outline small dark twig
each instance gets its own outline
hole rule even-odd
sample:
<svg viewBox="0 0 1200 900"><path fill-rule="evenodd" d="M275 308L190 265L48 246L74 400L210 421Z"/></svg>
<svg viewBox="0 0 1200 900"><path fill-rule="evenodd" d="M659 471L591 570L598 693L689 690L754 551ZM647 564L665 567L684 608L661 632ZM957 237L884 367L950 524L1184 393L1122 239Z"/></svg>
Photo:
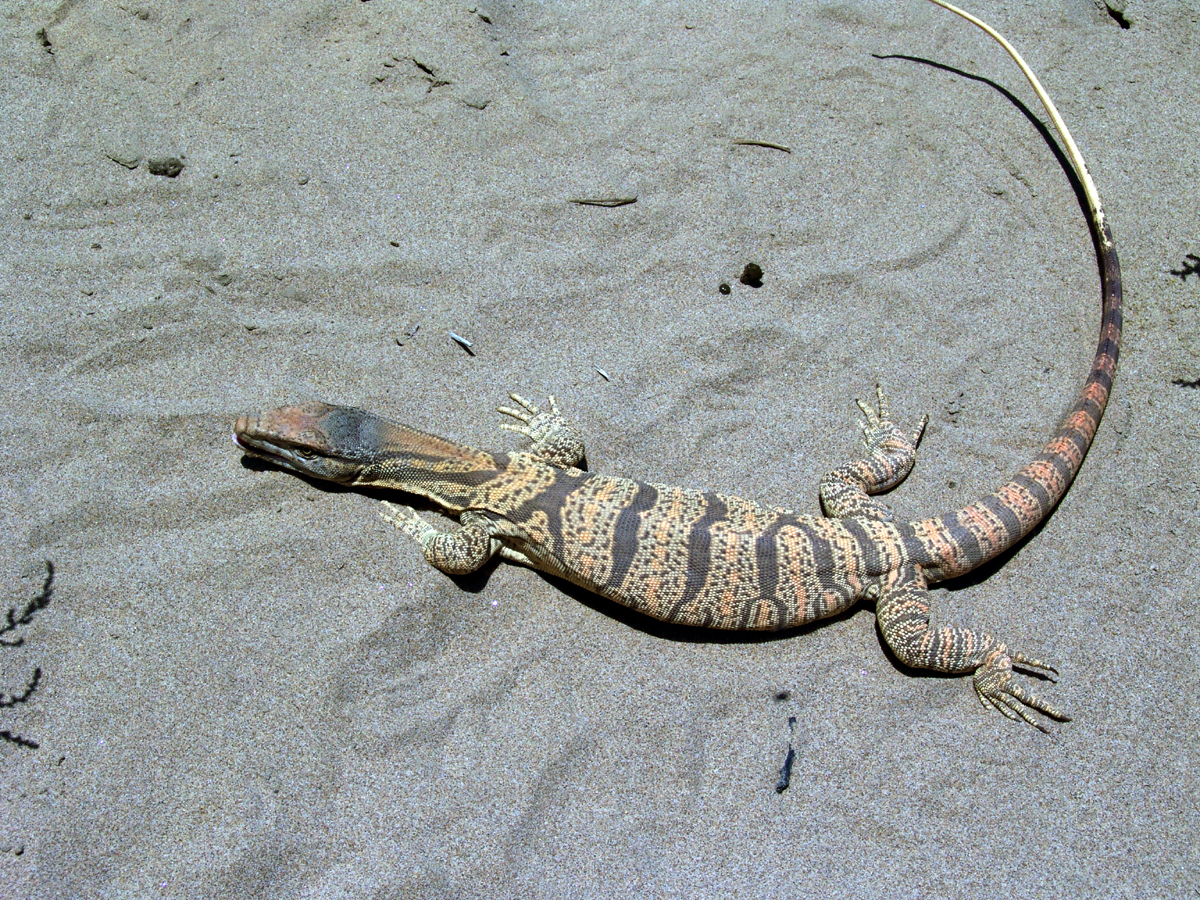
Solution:
<svg viewBox="0 0 1200 900"><path fill-rule="evenodd" d="M42 672L41 668L37 667L25 689L20 694L6 694L0 690L0 708L8 708L25 703L36 690L40 681Z"/></svg>
<svg viewBox="0 0 1200 900"><path fill-rule="evenodd" d="M10 639L4 636L14 631L19 627L30 624L35 614L49 604L53 590L54 568L53 562L46 560L47 574L41 592L25 604L18 615L16 607L10 607L6 615L6 623L0 627L0 645L15 647L23 644L24 638Z"/></svg>
<svg viewBox="0 0 1200 900"><path fill-rule="evenodd" d="M607 198L570 198L569 202L580 205L592 206L610 208L614 208L635 203L637 202L637 196L631 197Z"/></svg>
<svg viewBox="0 0 1200 900"><path fill-rule="evenodd" d="M1186 282L1188 276L1193 274L1200 276L1200 255L1193 253L1189 253L1185 255L1184 261L1178 270L1173 269L1169 270L1171 274Z"/></svg>
<svg viewBox="0 0 1200 900"><path fill-rule="evenodd" d="M6 729L0 729L0 738L16 745L31 749L37 749L40 745L35 741L13 733Z"/></svg>
<svg viewBox="0 0 1200 900"><path fill-rule="evenodd" d="M754 146L778 150L790 154L792 151L789 146L763 140L751 139L735 139L732 144L744 146Z"/></svg>
<svg viewBox="0 0 1200 900"><path fill-rule="evenodd" d="M50 560L46 560L47 573L40 593L20 607L10 607L6 614L4 624L0 626L0 647L20 647L24 642L24 637L7 637L15 630L31 623L36 613L48 605L53 594L54 566ZM8 709L27 703L38 688L43 673L40 666L34 669L32 675L22 691L14 693L0 692L0 709ZM29 749L38 749L38 742L7 729L0 729L0 740Z"/></svg>
<svg viewBox="0 0 1200 900"><path fill-rule="evenodd" d="M791 738L789 737L787 753L783 765L779 771L775 789L776 793L781 794L789 788L796 754ZM788 724L790 737L795 735L796 716L789 716Z"/></svg>

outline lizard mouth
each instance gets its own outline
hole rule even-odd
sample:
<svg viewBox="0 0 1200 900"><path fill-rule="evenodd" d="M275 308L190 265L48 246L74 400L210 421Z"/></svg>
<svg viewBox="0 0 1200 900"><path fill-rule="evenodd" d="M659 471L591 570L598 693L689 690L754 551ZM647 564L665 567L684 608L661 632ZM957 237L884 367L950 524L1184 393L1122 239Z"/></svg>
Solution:
<svg viewBox="0 0 1200 900"><path fill-rule="evenodd" d="M235 446L244 452L250 455L263 455L268 451L261 449L256 445L246 441L236 432L231 434L232 441Z"/></svg>
<svg viewBox="0 0 1200 900"><path fill-rule="evenodd" d="M234 446L250 457L266 461L286 469L303 473L308 471L300 465L305 459L287 441L273 441L272 429L263 426L261 417L242 416L235 422L231 437Z"/></svg>
<svg viewBox="0 0 1200 900"><path fill-rule="evenodd" d="M248 440L235 431L231 436L234 446L250 457L264 460L291 469L295 468L289 463L286 449L260 440Z"/></svg>

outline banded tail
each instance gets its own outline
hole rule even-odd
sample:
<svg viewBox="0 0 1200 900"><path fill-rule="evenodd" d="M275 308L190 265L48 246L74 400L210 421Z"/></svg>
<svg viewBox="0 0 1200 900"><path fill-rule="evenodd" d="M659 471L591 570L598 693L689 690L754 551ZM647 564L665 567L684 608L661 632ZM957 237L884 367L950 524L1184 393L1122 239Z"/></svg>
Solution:
<svg viewBox="0 0 1200 900"><path fill-rule="evenodd" d="M1073 481L1089 449L1107 405L1118 357L1122 328L1122 284L1117 252L1096 188L1079 151L1057 109L1032 71L1012 46L989 25L942 0L931 1L975 24L1000 43L1026 75L1054 124L1084 190L1089 209L1089 224L1096 246L1102 286L1102 315L1099 342L1091 369L1078 401L1042 452L996 491L961 509L942 516L911 523L916 537L933 557L933 563L921 567L929 583L961 575L998 556L1014 546L1056 507Z"/></svg>

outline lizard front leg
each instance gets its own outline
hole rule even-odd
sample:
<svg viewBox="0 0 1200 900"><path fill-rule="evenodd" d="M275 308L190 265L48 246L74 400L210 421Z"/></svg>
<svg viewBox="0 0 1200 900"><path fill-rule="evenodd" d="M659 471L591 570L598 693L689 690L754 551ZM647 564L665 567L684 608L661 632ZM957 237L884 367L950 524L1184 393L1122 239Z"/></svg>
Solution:
<svg viewBox="0 0 1200 900"><path fill-rule="evenodd" d="M914 465L917 447L929 418L925 415L911 434L904 431L890 419L887 401L881 386L876 385L878 413L861 400L855 400L866 419L863 429L864 442L868 455L824 475L820 483L820 499L826 515L839 518L855 516L891 521L894 514L889 505L870 496L888 491L903 481Z"/></svg>
<svg viewBox="0 0 1200 900"><path fill-rule="evenodd" d="M460 527L453 531L440 531L422 519L413 508L382 501L386 511L381 511L380 516L416 540L429 563L448 574L465 574L479 570L501 547L501 540L493 534L493 523L485 515L469 510L460 515Z"/></svg>
<svg viewBox="0 0 1200 900"><path fill-rule="evenodd" d="M1009 649L990 634L969 629L930 626L931 596L919 567L908 566L892 574L881 590L876 603L877 622L886 642L900 660L909 666L952 674L974 673L974 687L982 704L1014 720L1022 720L1043 731L1049 730L1029 712L1035 710L1058 721L1069 721L1070 717L1025 689L1014 678L1013 664L1046 677L1057 675L1056 669L1044 662Z"/></svg>
<svg viewBox="0 0 1200 900"><path fill-rule="evenodd" d="M546 463L561 468L577 468L585 456L584 442L579 431L562 417L553 396L548 397L549 411L544 412L537 406L519 394L509 393L510 398L521 408L500 406L497 411L518 420L522 424L502 423L499 427L528 437L534 442L529 452Z"/></svg>

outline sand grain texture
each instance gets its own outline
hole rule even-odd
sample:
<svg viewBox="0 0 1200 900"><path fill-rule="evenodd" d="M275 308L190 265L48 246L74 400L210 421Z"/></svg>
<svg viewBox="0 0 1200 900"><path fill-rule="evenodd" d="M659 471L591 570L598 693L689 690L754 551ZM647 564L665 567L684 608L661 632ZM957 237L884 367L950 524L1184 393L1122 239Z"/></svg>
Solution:
<svg viewBox="0 0 1200 900"><path fill-rule="evenodd" d="M1061 667L1061 684L1043 690L1076 717L1048 737L980 709L966 679L912 678L883 653L869 608L786 639L728 638L661 628L515 565L449 580L376 515L376 499L245 466L228 439L237 414L306 398L359 405L471 444L516 447L492 410L510 389L538 399L551 392L588 435L593 470L715 489L813 512L818 478L857 448L855 397L882 379L905 421L933 415L914 475L892 498L903 516L938 514L992 489L1038 450L1080 389L1098 332L1099 280L1085 221L1062 168L1021 109L980 75L1034 107L1019 71L979 32L922 2L745 4L116 3L17 3L3 9L0 456L0 582L11 606L38 593L48 558L58 567L51 602L0 656L5 693L44 673L29 701L0 711L0 726L40 745L1 744L0 895L16 897L622 898L627 897L1195 897L1200 890L1197 766L1197 471L1200 275L1177 274L1200 248L1194 199L1200 168L1200 16L1177 3L1127 3L1128 30L1087 0L973 4L1027 56L1074 131L1107 206L1126 276L1126 341L1110 409L1078 481L1049 523L1003 564L938 594L942 620L980 624ZM774 793L792 715L797 718L792 788ZM618 209L572 204L570 199L635 197ZM763 266L761 289L737 281L748 261ZM177 176L150 174L149 160L182 162Z"/></svg>

